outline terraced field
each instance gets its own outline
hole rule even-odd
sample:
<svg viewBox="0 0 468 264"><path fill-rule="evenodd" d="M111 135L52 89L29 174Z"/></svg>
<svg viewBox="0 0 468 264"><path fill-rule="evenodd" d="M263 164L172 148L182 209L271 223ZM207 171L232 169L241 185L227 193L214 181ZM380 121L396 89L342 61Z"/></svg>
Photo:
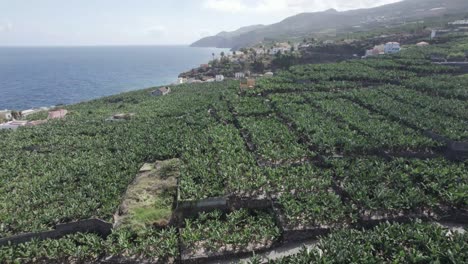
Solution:
<svg viewBox="0 0 468 264"><path fill-rule="evenodd" d="M14 131L0 131L0 222L0 239L25 233L52 230L59 224L97 218L112 223L127 190L144 163L177 159L177 194L173 195L173 220L162 227L156 216L145 216L145 224L118 226L106 237L85 233L76 233L60 238L0 246L0 262L62 262L149 261L162 263L245 255L252 251L265 251L283 244L304 239L319 239L315 249L275 261L281 263L419 262L468 263L468 235L438 226L439 221L466 228L468 220L468 173L467 152L460 147L468 141L468 79L453 68L431 64L429 59L434 50L445 52L459 48L463 41L455 39L453 44L409 49L396 56L332 64L295 66L271 78L258 80L256 89L240 92L238 82L232 81L216 84L194 84L174 87L171 94L161 97L150 97L150 89L117 95L66 107L70 113L66 119ZM119 113L133 113L132 119L109 123L106 118Z"/></svg>

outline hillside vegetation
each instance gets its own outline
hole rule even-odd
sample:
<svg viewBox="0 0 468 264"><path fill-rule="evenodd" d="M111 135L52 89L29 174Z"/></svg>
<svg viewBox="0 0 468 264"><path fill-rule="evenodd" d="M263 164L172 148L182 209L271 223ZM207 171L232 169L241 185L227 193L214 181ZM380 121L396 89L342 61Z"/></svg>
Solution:
<svg viewBox="0 0 468 264"><path fill-rule="evenodd" d="M69 106L67 119L51 121L41 126L0 132L0 238L35 231L51 230L58 224L97 217L111 222L129 186L143 164L179 158L177 203L216 197L229 197L242 200L265 199L271 201L273 211L241 208L230 212L203 213L184 219L182 224L163 228L152 223L141 226L116 228L107 239L91 234L75 234L56 240L34 241L23 244L0 247L0 263L25 262L103 261L110 257L166 263L180 260L181 251L196 255L206 252L232 252L257 250L271 246L281 240L285 231L294 230L298 233L319 230L324 234L316 250L277 261L281 263L421 262L466 263L468 236L435 226L436 221L466 222L468 206L468 164L465 157L447 156L447 142L468 142L468 79L457 68L432 64L429 59L433 53L444 54L465 51L468 38L457 37L439 45L409 48L398 55L338 63L294 66L274 77L258 80L255 89L240 92L237 81L176 86L168 96L150 97L150 89L126 93ZM117 113L133 113L132 118L117 122L104 121Z"/></svg>

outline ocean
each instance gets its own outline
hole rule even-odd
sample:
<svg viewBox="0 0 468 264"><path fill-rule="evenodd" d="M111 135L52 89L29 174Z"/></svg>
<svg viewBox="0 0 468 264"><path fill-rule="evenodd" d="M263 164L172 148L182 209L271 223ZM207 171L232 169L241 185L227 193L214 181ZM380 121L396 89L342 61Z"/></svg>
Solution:
<svg viewBox="0 0 468 264"><path fill-rule="evenodd" d="M207 62L212 58L212 53L219 54L226 49L194 48L183 46L111 46L107 47L0 47L0 110L5 109L22 110L31 108L64 104L70 104L128 91L173 83L180 73Z"/></svg>

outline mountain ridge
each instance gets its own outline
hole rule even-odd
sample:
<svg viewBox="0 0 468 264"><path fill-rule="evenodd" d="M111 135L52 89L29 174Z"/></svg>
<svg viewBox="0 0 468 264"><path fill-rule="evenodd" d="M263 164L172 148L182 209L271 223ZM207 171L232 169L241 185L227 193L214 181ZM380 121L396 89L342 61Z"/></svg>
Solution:
<svg viewBox="0 0 468 264"><path fill-rule="evenodd" d="M244 27L232 32L222 32L214 36L206 37L195 42L190 46L195 47L209 47L237 49L257 44L265 40L295 37L297 38L311 34L325 34L329 33L334 34L353 30L353 27L362 29L380 27L388 23L403 22L407 20L415 20L433 16L441 16L445 14L459 13L464 11L468 13L468 1L464 0L449 0L442 3L438 0L405 0L400 2L394 3L372 8L351 10L341 12L334 9L329 9L324 11L300 13L273 24L259 27L252 26Z"/></svg>

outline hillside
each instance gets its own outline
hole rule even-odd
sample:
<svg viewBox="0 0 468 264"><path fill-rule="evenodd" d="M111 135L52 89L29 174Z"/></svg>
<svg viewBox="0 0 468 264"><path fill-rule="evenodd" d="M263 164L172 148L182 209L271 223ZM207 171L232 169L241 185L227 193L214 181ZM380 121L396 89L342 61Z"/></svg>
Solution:
<svg viewBox="0 0 468 264"><path fill-rule="evenodd" d="M340 12L332 9L321 12L307 13L299 14L288 18L278 23L254 29L250 31L242 30L240 34L234 32L229 35L219 34L213 37L204 38L192 44L195 47L213 47L237 49L255 44L265 40L269 40L291 38L299 38L316 34L323 35L345 32L364 31L394 24L400 24L404 21L413 21L428 17L439 17L445 14L450 14L464 12L468 12L468 1L462 0L449 0L445 1L435 0L406 0L401 2L368 9L363 9Z"/></svg>
<svg viewBox="0 0 468 264"><path fill-rule="evenodd" d="M229 48L230 44L232 40L239 37L243 34L260 29L264 28L266 26L260 25L255 25L253 26L249 26L241 28L235 31L229 32L224 31L214 36L206 37L192 44L191 46L198 47L210 47Z"/></svg>
<svg viewBox="0 0 468 264"><path fill-rule="evenodd" d="M239 92L239 82L175 85L167 96L150 96L155 88L121 94L65 107L70 113L65 119L50 121L40 126L0 132L0 246L0 263L166 263L202 261L226 256L237 257L253 252L265 251L306 239L320 241L317 248L280 260L276 263L354 263L364 259L370 263L441 262L466 263L467 234L450 227L466 228L468 213L468 172L467 153L460 147L468 141L468 96L467 77L457 68L432 64L430 55L467 53L468 38L459 36L442 38L428 47L411 46L398 55L337 63L296 66L271 78L259 79L254 89ZM57 225L97 218L106 221L111 233L73 232L46 240L20 241L18 246L4 242L18 234L53 230ZM119 112L126 118L108 119Z"/></svg>

